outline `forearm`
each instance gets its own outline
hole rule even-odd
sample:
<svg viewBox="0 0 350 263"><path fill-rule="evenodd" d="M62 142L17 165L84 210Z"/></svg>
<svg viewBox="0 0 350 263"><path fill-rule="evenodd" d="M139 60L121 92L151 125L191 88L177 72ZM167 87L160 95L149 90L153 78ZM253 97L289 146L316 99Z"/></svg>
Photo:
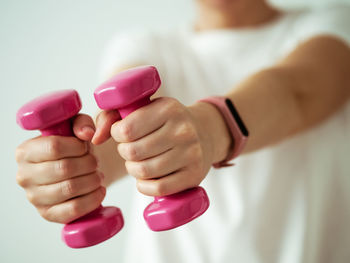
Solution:
<svg viewBox="0 0 350 263"><path fill-rule="evenodd" d="M244 152L250 152L281 141L295 134L306 130L320 123L333 114L348 101L350 93L350 77L348 73L350 68L350 48L339 41L326 37L318 37L303 44L277 65L257 73L247 79L227 95L233 100L250 132L250 137Z"/></svg>
<svg viewBox="0 0 350 263"><path fill-rule="evenodd" d="M245 153L257 150L264 147L278 142L306 128L303 117L303 113L299 105L298 98L294 93L293 89L295 82L292 74L283 68L276 67L261 71L248 78L232 91L226 94L233 102L250 133L249 139L244 150Z"/></svg>
<svg viewBox="0 0 350 263"><path fill-rule="evenodd" d="M227 94L222 94L231 99L245 124L249 132L249 139L244 149L244 153L250 152L278 142L299 131L304 125L301 111L298 105L297 99L292 95L293 83L289 74L284 70L276 67L261 71L249 77L237 86ZM205 141L213 142L214 158L214 163L221 161L227 156L231 143L231 137L225 121L218 110L211 104L199 102L190 107L201 124L200 129L205 130L208 137Z"/></svg>
<svg viewBox="0 0 350 263"><path fill-rule="evenodd" d="M340 41L327 37L318 37L303 44L282 61L274 66L261 71L249 77L226 94L220 94L227 96L232 100L249 131L250 135L244 153L251 152L282 141L320 123L335 112L348 101L350 92L350 78L349 74L350 62L350 52L349 47ZM227 153L227 137L229 133L222 120L218 121L214 118L206 119L208 132L215 135L212 138L217 149L213 151L218 153L223 148ZM199 113L205 106L209 112L216 109L202 103L193 105ZM225 156L221 151L219 161Z"/></svg>

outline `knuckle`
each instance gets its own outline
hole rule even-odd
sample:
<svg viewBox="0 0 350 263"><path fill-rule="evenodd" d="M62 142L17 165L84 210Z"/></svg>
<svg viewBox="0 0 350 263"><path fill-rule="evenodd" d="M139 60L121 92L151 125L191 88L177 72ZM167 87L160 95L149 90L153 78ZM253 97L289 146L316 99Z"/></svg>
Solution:
<svg viewBox="0 0 350 263"><path fill-rule="evenodd" d="M156 181L154 184L154 195L157 196L164 196L168 194L167 189L167 185L161 181Z"/></svg>
<svg viewBox="0 0 350 263"><path fill-rule="evenodd" d="M164 108L165 112L172 114L179 114L183 112L183 110L180 103L175 99L173 98L165 98L167 99L163 102L165 103Z"/></svg>
<svg viewBox="0 0 350 263"><path fill-rule="evenodd" d="M123 153L125 154L127 159L131 161L135 161L138 160L138 155L137 151L135 147L131 145L126 145L124 149L125 152Z"/></svg>
<svg viewBox="0 0 350 263"><path fill-rule="evenodd" d="M121 137L122 140L126 142L131 141L132 139L132 125L126 122L124 122L124 123L120 125L119 129L119 133Z"/></svg>
<svg viewBox="0 0 350 263"><path fill-rule="evenodd" d="M136 187L139 192L143 194L147 194L146 193L143 188L141 184L140 185L139 181L136 182Z"/></svg>
<svg viewBox="0 0 350 263"><path fill-rule="evenodd" d="M164 100L165 105L170 108L174 108L178 106L180 104L178 100L174 98L169 97L165 97Z"/></svg>
<svg viewBox="0 0 350 263"><path fill-rule="evenodd" d="M15 158L17 163L19 163L25 159L25 151L22 146L18 146L16 149L15 154Z"/></svg>
<svg viewBox="0 0 350 263"><path fill-rule="evenodd" d="M71 171L71 162L67 159L61 159L63 160L56 161L56 173L60 176L64 178L68 176L70 176L69 175Z"/></svg>
<svg viewBox="0 0 350 263"><path fill-rule="evenodd" d="M144 184L143 183L139 183L141 182L137 179L136 183L136 187L139 193L140 192L142 194L150 196L152 196L152 193L151 193L149 188L144 186Z"/></svg>
<svg viewBox="0 0 350 263"><path fill-rule="evenodd" d="M41 207L37 207L37 209L40 215L46 220L50 222L60 223L62 224L70 222L72 220L67 220L66 213L59 212L54 209L53 207L45 206L44 207L40 206Z"/></svg>
<svg viewBox="0 0 350 263"><path fill-rule="evenodd" d="M81 210L81 206L78 204L80 203L75 200L71 202L70 203L67 207L67 210L65 214L67 215L67 218L72 219L74 219L80 217L82 212ZM70 221L69 219L68 221Z"/></svg>
<svg viewBox="0 0 350 263"><path fill-rule="evenodd" d="M62 182L60 187L61 191L61 193L64 197L68 197L69 198L73 196L74 196L77 191L77 186L74 180L67 180Z"/></svg>
<svg viewBox="0 0 350 263"><path fill-rule="evenodd" d="M197 141L197 133L196 133L194 128L190 123L186 122L184 122L176 129L175 133L175 137L179 139L180 141L189 142L193 142Z"/></svg>
<svg viewBox="0 0 350 263"><path fill-rule="evenodd" d="M22 174L18 172L16 175L16 180L17 184L24 188L28 185L28 181Z"/></svg>
<svg viewBox="0 0 350 263"><path fill-rule="evenodd" d="M40 215L46 220L50 222L57 222L57 220L55 220L55 216L50 212L50 209L38 209Z"/></svg>
<svg viewBox="0 0 350 263"><path fill-rule="evenodd" d="M96 187L97 186L101 185L102 181L101 178L98 173L94 173L90 175L87 176L91 177L89 179L89 185L92 186Z"/></svg>
<svg viewBox="0 0 350 263"><path fill-rule="evenodd" d="M154 171L153 177L154 179L154 176L161 177L163 175L161 171L166 170L166 167L169 166L169 159L167 158L159 158L159 159L155 161L152 165L152 171Z"/></svg>
<svg viewBox="0 0 350 263"><path fill-rule="evenodd" d="M95 204L96 208L95 206L96 209L98 205L99 206L104 199L106 194L106 191L103 191L102 188L99 188L98 193L98 199L97 199Z"/></svg>
<svg viewBox="0 0 350 263"><path fill-rule="evenodd" d="M148 168L145 164L137 164L137 177L141 178L142 179L146 179L151 177L151 175Z"/></svg>
<svg viewBox="0 0 350 263"><path fill-rule="evenodd" d="M28 191L26 194L28 201L34 205L38 204L37 203L37 200L36 195L32 192Z"/></svg>
<svg viewBox="0 0 350 263"><path fill-rule="evenodd" d="M59 157L60 155L60 142L58 138L56 137L51 137L46 143L46 151L48 154L50 156L55 159Z"/></svg>

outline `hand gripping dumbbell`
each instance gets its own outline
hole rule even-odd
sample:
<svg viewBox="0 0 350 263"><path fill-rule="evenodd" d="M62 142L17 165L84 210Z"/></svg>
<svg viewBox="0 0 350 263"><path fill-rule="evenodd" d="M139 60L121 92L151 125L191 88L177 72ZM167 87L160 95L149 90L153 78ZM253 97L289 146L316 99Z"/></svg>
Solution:
<svg viewBox="0 0 350 263"><path fill-rule="evenodd" d="M123 118L137 109L151 103L150 96L154 94L160 86L161 82L157 69L152 66L143 66L121 72L108 81L104 83L96 89L94 94L96 102L101 109L108 110L114 109L118 110L122 118ZM209 206L209 200L205 191L202 187L195 187L179 193L166 196L155 197L154 201L145 208L144 213L144 218L151 230L156 231L162 231L172 229L187 223L204 213Z"/></svg>
<svg viewBox="0 0 350 263"><path fill-rule="evenodd" d="M45 95L37 98L31 101L20 108L16 115L17 122L23 129L30 130L40 130L43 136L57 135L64 136L74 136L72 129L72 118L81 110L81 102L78 93L74 90L64 90ZM104 207L100 207L86 215L65 225L62 231L62 239L69 247L76 248L80 248L92 246L102 242L110 238L120 231L124 223L122 214L119 208L115 207Z"/></svg>

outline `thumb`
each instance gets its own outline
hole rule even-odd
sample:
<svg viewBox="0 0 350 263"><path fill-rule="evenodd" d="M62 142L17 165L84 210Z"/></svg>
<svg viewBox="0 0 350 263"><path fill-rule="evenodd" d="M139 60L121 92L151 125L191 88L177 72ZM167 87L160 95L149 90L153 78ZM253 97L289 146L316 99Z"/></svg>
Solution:
<svg viewBox="0 0 350 263"><path fill-rule="evenodd" d="M111 126L117 121L121 120L121 118L118 111L114 110L109 110L107 111L103 111L99 113L96 119L96 131L92 139L92 143L96 145L103 143L111 137L110 132Z"/></svg>
<svg viewBox="0 0 350 263"><path fill-rule="evenodd" d="M94 135L95 133L95 126L92 118L89 116L85 114L79 114L74 118L73 125L73 131L75 136L81 140L86 141L90 141Z"/></svg>

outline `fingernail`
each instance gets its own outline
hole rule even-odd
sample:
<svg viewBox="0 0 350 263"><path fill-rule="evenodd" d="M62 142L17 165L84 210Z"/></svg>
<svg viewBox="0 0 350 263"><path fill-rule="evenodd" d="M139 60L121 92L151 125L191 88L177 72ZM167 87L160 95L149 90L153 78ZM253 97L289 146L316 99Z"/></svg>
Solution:
<svg viewBox="0 0 350 263"><path fill-rule="evenodd" d="M82 131L88 133L95 133L95 129L93 127L89 126L84 126L83 128L82 126Z"/></svg>
<svg viewBox="0 0 350 263"><path fill-rule="evenodd" d="M97 139L95 139L98 133L96 128L96 131L95 131L93 136L91 140L92 143L95 144L95 140Z"/></svg>

